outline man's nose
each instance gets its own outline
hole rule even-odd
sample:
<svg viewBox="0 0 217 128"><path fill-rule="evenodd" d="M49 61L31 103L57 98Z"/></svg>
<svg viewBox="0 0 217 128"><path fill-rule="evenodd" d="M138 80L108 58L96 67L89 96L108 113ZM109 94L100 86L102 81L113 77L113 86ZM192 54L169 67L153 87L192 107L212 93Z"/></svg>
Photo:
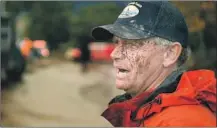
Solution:
<svg viewBox="0 0 217 128"><path fill-rule="evenodd" d="M110 57L114 60L121 59L122 55L120 47L117 46L112 52L110 55Z"/></svg>

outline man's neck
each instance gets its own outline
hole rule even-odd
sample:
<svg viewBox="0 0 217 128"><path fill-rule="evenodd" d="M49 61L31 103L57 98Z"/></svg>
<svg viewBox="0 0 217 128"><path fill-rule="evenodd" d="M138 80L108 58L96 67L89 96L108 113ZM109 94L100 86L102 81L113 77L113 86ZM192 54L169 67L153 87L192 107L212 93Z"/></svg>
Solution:
<svg viewBox="0 0 217 128"><path fill-rule="evenodd" d="M144 92L151 92L159 86L160 86L161 83L173 72L175 68L171 68L169 69L165 69L162 71L157 71L146 81L146 85L150 85L149 86L145 86L142 88L140 90L137 94L132 95L132 97L134 97Z"/></svg>

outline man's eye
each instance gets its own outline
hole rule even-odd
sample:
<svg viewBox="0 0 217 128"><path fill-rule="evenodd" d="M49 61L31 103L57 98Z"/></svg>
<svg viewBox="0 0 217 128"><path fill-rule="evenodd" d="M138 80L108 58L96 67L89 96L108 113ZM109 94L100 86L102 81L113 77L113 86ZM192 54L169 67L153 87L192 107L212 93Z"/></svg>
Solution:
<svg viewBox="0 0 217 128"><path fill-rule="evenodd" d="M113 40L113 42L116 46L118 44L118 40Z"/></svg>

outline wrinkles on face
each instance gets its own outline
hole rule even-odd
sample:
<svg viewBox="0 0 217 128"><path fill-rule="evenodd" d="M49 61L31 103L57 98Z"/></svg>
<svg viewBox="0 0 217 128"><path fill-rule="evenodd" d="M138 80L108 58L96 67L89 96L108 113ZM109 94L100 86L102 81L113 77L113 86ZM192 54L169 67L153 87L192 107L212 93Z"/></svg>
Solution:
<svg viewBox="0 0 217 128"><path fill-rule="evenodd" d="M146 72L146 70L150 69L152 65L150 65L155 63L152 63L154 57L155 59L156 57L156 60L153 61L157 62L155 61L159 61L161 60L157 60L156 56L157 57L162 56L163 49L161 47L157 46L155 44L151 45L145 47L147 48L145 48L140 52L143 53L141 56L137 56L139 57L138 60L140 60L136 62L137 64L137 71L138 75L146 74L143 72ZM149 75L145 78L147 79L152 75ZM158 67L154 69L155 71ZM160 65L158 65L159 67L160 69Z"/></svg>
<svg viewBox="0 0 217 128"><path fill-rule="evenodd" d="M141 50L140 50L143 45L142 43L136 43L130 42L132 43L124 42L123 41L122 50L122 55L127 59L128 59L131 65L131 66L136 65L134 64L138 62L140 57L142 57L140 54Z"/></svg>
<svg viewBox="0 0 217 128"><path fill-rule="evenodd" d="M116 54L117 54L128 60L130 62L130 66L137 66L138 69L141 69L141 67L146 68L150 65L150 63L148 59L151 59L152 54L157 53L159 52L153 52L161 49L157 48L159 49L156 48L156 44L150 41L144 42L134 42L126 41L119 39L118 45L116 47Z"/></svg>
<svg viewBox="0 0 217 128"><path fill-rule="evenodd" d="M130 90L134 92L139 89L145 84L146 84L146 80L154 73L159 66L161 62L160 62L162 57L163 47L160 46L151 41L141 42L133 42L130 40L123 40L119 39L116 46L115 50L116 57L119 53L119 59L114 60L114 56L113 58L114 62L118 62L118 64L123 66L127 69L129 69L129 75L126 75L125 81L122 81L122 85L121 86L126 90Z"/></svg>
<svg viewBox="0 0 217 128"><path fill-rule="evenodd" d="M127 44L124 51L126 51L122 54L124 54L131 64L132 66L136 66L137 69L148 68L149 64L150 66L150 61L148 60L150 60L153 53L157 53L152 51L156 51L156 47L154 43L148 42L147 41L144 45L144 43L138 44L139 43L133 44ZM138 70L141 71L143 70Z"/></svg>

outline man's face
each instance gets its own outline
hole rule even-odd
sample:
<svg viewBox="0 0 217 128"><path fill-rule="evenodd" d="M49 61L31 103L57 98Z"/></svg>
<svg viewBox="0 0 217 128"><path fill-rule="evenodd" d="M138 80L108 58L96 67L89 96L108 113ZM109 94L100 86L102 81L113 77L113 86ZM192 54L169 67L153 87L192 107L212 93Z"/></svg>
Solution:
<svg viewBox="0 0 217 128"><path fill-rule="evenodd" d="M119 38L114 38L114 42L116 43L116 47L112 53L111 52L111 57L113 60L113 64L116 70L116 86L117 88L125 91L132 94L137 93L142 89L147 88L146 85L147 80L154 75L159 74L161 71L163 67L163 63L165 47L156 44L152 42L146 42L140 43L127 40L123 40Z"/></svg>

